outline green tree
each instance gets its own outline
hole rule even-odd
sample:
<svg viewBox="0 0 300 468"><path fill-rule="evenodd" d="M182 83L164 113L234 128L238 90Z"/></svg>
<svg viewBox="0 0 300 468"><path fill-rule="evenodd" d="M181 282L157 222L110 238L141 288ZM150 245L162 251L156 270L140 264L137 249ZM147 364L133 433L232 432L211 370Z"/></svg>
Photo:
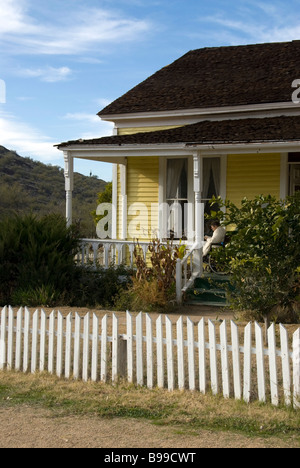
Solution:
<svg viewBox="0 0 300 468"><path fill-rule="evenodd" d="M112 203L112 182L109 182L105 187L104 191L100 192L98 195L97 202L97 206L98 206L104 203ZM93 218L94 222L96 226L103 217L107 215L107 211L102 215L97 215L97 210L93 210L91 214Z"/></svg>
<svg viewBox="0 0 300 468"><path fill-rule="evenodd" d="M229 201L218 200L219 205L227 209L223 212L213 213L213 215L220 218L224 226L231 226L235 231L225 249L220 249L216 254L221 260L229 263L231 271L231 281L233 289L230 293L230 299L233 307L243 310L247 310L252 317L257 320L264 320L266 324L271 320L276 320L279 313L285 312L285 318L293 322L299 320L300 288L300 193L281 201L271 196L258 196L253 200L243 199L239 207Z"/></svg>

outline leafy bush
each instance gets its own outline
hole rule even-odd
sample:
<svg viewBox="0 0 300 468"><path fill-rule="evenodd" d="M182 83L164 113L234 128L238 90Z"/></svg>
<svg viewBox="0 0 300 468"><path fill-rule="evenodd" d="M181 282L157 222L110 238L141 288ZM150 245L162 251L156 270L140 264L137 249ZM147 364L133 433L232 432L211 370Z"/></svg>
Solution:
<svg viewBox="0 0 300 468"><path fill-rule="evenodd" d="M100 306L111 308L115 303L122 291L127 291L128 286L131 282L132 272L122 265L116 267L112 266L107 269L101 268L96 269L84 267L78 267L77 269L76 278L73 284L71 293L69 299L70 306L84 307L89 306L91 307Z"/></svg>
<svg viewBox="0 0 300 468"><path fill-rule="evenodd" d="M235 232L225 249L217 249L216 255L229 263L231 271L231 282L234 287L230 294L230 299L233 307L242 310L248 310L252 318L265 321L276 320L279 315L285 316L285 320L296 322L300 316L300 283L299 279L300 253L300 193L281 201L271 196L258 196L253 200L243 199L240 208L229 201L223 203L221 199L218 199L219 206L225 206L226 211L212 214L220 218L225 226L234 226Z"/></svg>
<svg viewBox="0 0 300 468"><path fill-rule="evenodd" d="M15 215L0 222L0 304L13 303L13 300L25 303L30 294L35 297L39 295L54 300L70 288L75 277L76 271L74 256L78 249L79 240L73 228L67 228L64 217L57 215L48 215L39 219L32 215L21 216Z"/></svg>

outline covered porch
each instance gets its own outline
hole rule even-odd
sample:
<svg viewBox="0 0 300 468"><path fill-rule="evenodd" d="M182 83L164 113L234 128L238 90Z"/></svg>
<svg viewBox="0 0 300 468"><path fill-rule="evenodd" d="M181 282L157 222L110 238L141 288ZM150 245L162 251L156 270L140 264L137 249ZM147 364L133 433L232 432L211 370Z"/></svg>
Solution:
<svg viewBox="0 0 300 468"><path fill-rule="evenodd" d="M183 293L202 272L202 250L205 231L204 220L205 205L212 194L237 203L245 196L251 198L263 192L284 199L297 185L297 175L299 171L300 123L298 116L279 116L264 118L250 118L201 122L172 129L107 137L91 140L69 141L58 146L64 153L65 166L66 216L68 225L72 224L72 203L74 163L75 158L107 162L113 164L113 193L109 221L110 229L92 239L83 239L79 263L105 266L126 262L129 266L134 264L133 253L135 243L138 239L145 257L150 240L154 237L165 243L171 238L186 245L186 256L178 261L176 278L177 284L177 298L180 302ZM180 207L187 207L180 221L176 213L180 212ZM174 235L170 233L176 225L178 233ZM170 211L170 206L178 208ZM186 184L183 177L185 172Z"/></svg>
<svg viewBox="0 0 300 468"><path fill-rule="evenodd" d="M111 207L105 207L109 211L101 210L101 206L99 213L107 215L102 222L102 228L106 223L106 230L95 228L95 238L89 239L82 239L81 250L76 259L78 265L88 266L92 268L100 267L107 268L111 266L124 264L130 267L135 268L134 249L138 240L139 246L146 260L149 244L153 238L159 239L162 245L170 244L175 245L185 245L185 256L177 261L176 280L177 299L179 303L184 293L202 273L202 251L204 235L204 204L201 199L202 189L202 177L203 159L199 151L192 152L183 148L175 150L173 145L166 155L166 148L162 149L152 148L147 150L135 149L92 147L79 148L77 146L64 151L65 168L66 214L67 224L71 225L73 220L72 211L72 197L74 186L74 159L78 158L113 163L113 193ZM152 200L144 200L137 188L136 202L132 198L131 180L134 176L130 171L137 161L146 160L152 165L154 153L157 160L158 168L158 174L156 192ZM168 161L181 162L186 160L187 176L187 190L184 201L175 199L171 202L166 200L168 189L165 183L167 176L167 170ZM153 188L157 181L152 180Z"/></svg>

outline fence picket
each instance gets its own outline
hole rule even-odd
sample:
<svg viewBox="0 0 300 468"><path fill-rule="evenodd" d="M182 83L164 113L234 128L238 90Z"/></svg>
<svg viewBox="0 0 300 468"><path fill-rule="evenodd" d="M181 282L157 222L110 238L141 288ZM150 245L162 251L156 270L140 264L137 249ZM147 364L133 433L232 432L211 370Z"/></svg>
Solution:
<svg viewBox="0 0 300 468"><path fill-rule="evenodd" d="M15 368L18 372L19 371L21 366L21 356L22 330L22 325L23 311L22 307L18 310L17 314L16 333L16 340L15 361Z"/></svg>
<svg viewBox="0 0 300 468"><path fill-rule="evenodd" d="M264 352L263 341L263 333L262 329L259 324L255 321L255 331L256 353L257 371L258 393L259 401L266 402L266 396L265 375Z"/></svg>
<svg viewBox="0 0 300 468"><path fill-rule="evenodd" d="M118 350L119 352L118 339L118 331L119 323L118 318L114 313L113 315L113 319L112 340L112 382L116 382L118 377L118 363L119 355Z"/></svg>
<svg viewBox="0 0 300 468"><path fill-rule="evenodd" d="M273 405L278 406L279 402L278 389L277 363L276 356L276 347L275 326L273 322L268 330L268 338L269 360L270 383L271 396L271 400Z"/></svg>
<svg viewBox="0 0 300 468"><path fill-rule="evenodd" d="M216 337L216 333L215 326L211 320L209 318L208 322L209 328L209 339L210 361L211 383L211 389L213 394L216 395L218 392L218 382L217 361L217 356Z"/></svg>
<svg viewBox="0 0 300 468"><path fill-rule="evenodd" d="M8 370L12 370L13 366L13 351L14 331L14 312L12 308L13 307L9 307L8 316L8 332L7 359L7 366Z"/></svg>
<svg viewBox="0 0 300 468"><path fill-rule="evenodd" d="M73 318L72 313L69 313L66 318L66 327L65 348L65 378L68 378L67 379L71 377L71 361L72 341L72 328Z"/></svg>
<svg viewBox="0 0 300 468"><path fill-rule="evenodd" d="M220 326L220 331L221 353L221 358L222 378L223 394L224 398L229 398L230 394L229 370L228 355L227 329L227 324L225 319Z"/></svg>
<svg viewBox="0 0 300 468"><path fill-rule="evenodd" d="M243 397L244 401L248 403L250 402L251 388L251 366L252 344L252 324L250 321L245 328L244 335L244 370L243 374L244 378L243 387Z"/></svg>
<svg viewBox="0 0 300 468"><path fill-rule="evenodd" d="M98 317L94 312L93 317L93 322L92 343L92 353L91 374L91 380L96 383L98 376L98 359L99 337L99 319Z"/></svg>
<svg viewBox="0 0 300 468"><path fill-rule="evenodd" d="M177 348L177 352L178 374L178 386L179 390L183 390L185 387L185 380L184 359L184 344L183 323L183 317L181 316L177 321L176 326Z"/></svg>
<svg viewBox="0 0 300 468"><path fill-rule="evenodd" d="M153 388L153 378L154 374L153 363L153 329L152 320L149 314L146 314L146 344L147 366L147 387L149 388Z"/></svg>
<svg viewBox="0 0 300 468"><path fill-rule="evenodd" d="M286 405L289 406L291 405L291 386L290 363L289 353L288 340L288 333L286 328L280 323L280 331L281 353L282 370L283 380L283 387L285 402Z"/></svg>
<svg viewBox="0 0 300 468"><path fill-rule="evenodd" d="M90 319L90 315L91 314L87 313L84 318L83 321L83 343L82 372L82 377L83 381L88 381L89 361L89 335Z"/></svg>
<svg viewBox="0 0 300 468"><path fill-rule="evenodd" d="M200 322L198 324L198 337L199 359L199 389L204 395L206 392L206 361L205 340L205 322L203 317Z"/></svg>
<svg viewBox="0 0 300 468"><path fill-rule="evenodd" d="M81 319L80 315L76 312L75 317L75 323L74 344L74 348L73 369L73 376L75 380L79 379L80 373L80 363L81 333Z"/></svg>
<svg viewBox="0 0 300 468"><path fill-rule="evenodd" d="M144 313L139 313L136 318L136 334L133 336L133 319L130 313L126 311L126 335L119 335L120 321L115 313L112 317L112 336L108 336L108 315L104 316L101 321L101 335L99 335L99 317L94 313L92 323L89 311L82 319L76 312L73 334L73 317L71 312L65 319L60 311L51 313L47 330L47 316L43 309L31 314L26 306L15 312L12 307L4 307L0 314L0 370L15 368L19 371L23 362L23 372L44 371L48 361L48 372L53 373L55 368L57 377L71 378L71 370L75 379L98 381L100 368L100 380L106 382L111 363L112 382L116 382L118 378L126 375L130 382L136 381L137 385L144 385L144 369L147 377L146 384L148 388L154 388L154 375L157 371L157 386L163 388L165 379L164 374L166 361L167 389L172 392L176 387L183 391L185 387L185 377L188 376L188 388L194 392L199 377L199 390L205 394L208 382L214 395L219 392L219 381L221 377L223 397L228 399L233 392L234 397L249 402L254 374L251 368L253 356L256 356L258 399L264 403L269 397L273 405L278 407L283 392L282 400L289 407L293 402L294 408L300 408L300 327L293 335L292 353L289 347L289 339L287 329L280 324L280 349L276 348L275 323L268 328L268 349L264 348L262 327L255 321L255 349L252 345L252 324L248 323L244 329L244 346L240 347L239 330L236 324L231 320L231 346L228 342L228 325L224 319L219 328L220 340L217 344L217 327L212 320L208 320L208 330L203 318L197 324L198 335L195 342L195 323L188 317L185 325L182 316L176 320L176 341L173 340L173 324L169 316L165 316L165 339L163 331L163 320L161 314L156 321L156 336L154 336L153 321L149 314L145 314L145 324L143 323ZM271 385L266 386L265 363L267 359ZM277 359L281 359L282 375L282 384L278 374ZM174 344L177 348L177 365L175 374ZM232 356L233 384L231 389L231 375L230 366ZM108 354L108 342L112 342L112 352ZM241 357L243 353L243 372L241 372ZM143 324L147 333L143 337ZM209 379L206 370L207 366L210 370ZM208 343L204 338L208 331ZM101 340L101 351L98 347ZM46 344L48 334L48 349ZM198 362L196 367L196 353ZM135 339L135 351L133 345Z"/></svg>
<svg viewBox="0 0 300 468"><path fill-rule="evenodd" d="M102 318L101 325L101 362L100 377L102 382L106 382L107 380L107 314Z"/></svg>
<svg viewBox="0 0 300 468"><path fill-rule="evenodd" d="M157 384L159 388L163 388L164 386L164 368L163 337L163 331L162 316L160 315L156 321L156 328L157 350Z"/></svg>
<svg viewBox="0 0 300 468"><path fill-rule="evenodd" d="M142 386L144 382L143 367L143 315L141 311L136 318L136 371L137 385L138 385Z"/></svg>
<svg viewBox="0 0 300 468"><path fill-rule="evenodd" d="M174 366L173 340L172 323L169 317L167 315L165 319L166 325L166 337L167 347L166 345L167 353L167 368L168 386L168 390L170 391L174 390L175 385Z"/></svg>
<svg viewBox="0 0 300 468"><path fill-rule="evenodd" d="M55 313L53 310L49 318L49 326L48 347L48 372L52 374L53 374L54 370L54 349L55 329Z"/></svg>
<svg viewBox="0 0 300 468"><path fill-rule="evenodd" d="M46 347L46 321L47 319L45 311L42 308L41 312L40 327L40 346L39 367L39 371L42 372L45 370Z"/></svg>
<svg viewBox="0 0 300 468"><path fill-rule="evenodd" d="M25 307L24 318L24 330L23 351L23 371L24 373L28 371L29 361L29 343L30 323L30 313L27 307Z"/></svg>
<svg viewBox="0 0 300 468"><path fill-rule="evenodd" d="M133 319L129 311L127 311L126 314L126 318L127 340L127 375L128 381L129 383L133 383Z"/></svg>
<svg viewBox="0 0 300 468"><path fill-rule="evenodd" d="M63 362L63 316L61 312L58 312L57 319L57 342L56 363L56 375L60 378L62 374Z"/></svg>
<svg viewBox="0 0 300 468"><path fill-rule="evenodd" d="M293 386L294 406L296 408L300 408L300 327L293 335Z"/></svg>
<svg viewBox="0 0 300 468"><path fill-rule="evenodd" d="M187 323L188 353L188 364L189 386L189 390L194 391L196 387L195 384L195 348L194 341L195 343L194 334L194 324L192 320L188 317L187 319Z"/></svg>
<svg viewBox="0 0 300 468"><path fill-rule="evenodd" d="M238 329L237 325L231 320L231 326L232 348L233 368L234 390L235 399L241 399L242 395L241 386L240 360L239 342L239 338Z"/></svg>
<svg viewBox="0 0 300 468"><path fill-rule="evenodd" d="M37 369L37 364L38 336L38 324L39 314L38 310L36 310L33 315L32 330L32 337L31 358L31 373L35 373Z"/></svg>
<svg viewBox="0 0 300 468"><path fill-rule="evenodd" d="M5 366L6 362L6 332L7 312L7 306L6 306L2 309L1 313L1 317L0 338L0 370L3 370Z"/></svg>

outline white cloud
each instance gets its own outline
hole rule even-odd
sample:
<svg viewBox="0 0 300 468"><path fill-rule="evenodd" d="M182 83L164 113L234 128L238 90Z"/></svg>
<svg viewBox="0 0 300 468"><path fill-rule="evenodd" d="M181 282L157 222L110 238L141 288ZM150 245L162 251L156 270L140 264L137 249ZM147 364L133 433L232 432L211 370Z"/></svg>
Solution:
<svg viewBox="0 0 300 468"><path fill-rule="evenodd" d="M108 99L104 98L97 98L99 99L95 99L96 104L102 107L103 108L104 108L109 105L112 101Z"/></svg>
<svg viewBox="0 0 300 468"><path fill-rule="evenodd" d="M56 142L51 141L51 138L40 133L40 131L21 121L11 114L0 111L0 145L16 151L23 156L27 156L46 162L54 161L61 159L61 154L53 146Z"/></svg>
<svg viewBox="0 0 300 468"><path fill-rule="evenodd" d="M19 70L19 75L30 78L40 78L42 81L52 83L62 81L64 81L69 78L72 73L72 71L70 68L66 67L55 68L50 66L46 66L48 67L33 69L23 69Z"/></svg>
<svg viewBox="0 0 300 468"><path fill-rule="evenodd" d="M225 11L220 10L214 15L200 18L201 23L209 25L210 29L210 37L219 40L225 39L225 42L233 44L276 42L288 41L300 38L300 30L299 15L294 13L292 7L287 13L286 3L277 2L272 4L257 2L253 1L249 2L245 1L242 5L236 6L234 18ZM210 27L215 24L215 28Z"/></svg>
<svg viewBox="0 0 300 468"><path fill-rule="evenodd" d="M30 0L0 0L0 16L1 20L0 33L0 45L3 51L18 54L37 54L78 55L100 46L115 43L121 43L125 41L133 41L150 29L149 23L145 21L123 17L118 13L100 8L91 8L84 5L64 14L63 10L52 22L39 22L30 9L31 5Z"/></svg>
<svg viewBox="0 0 300 468"><path fill-rule="evenodd" d="M110 122L104 122L96 115L83 112L79 112L77 113L68 113L63 116L63 119L69 120L74 122L76 127L77 128L73 130L76 132L76 138L88 139L99 138L103 136L107 136L112 135L114 124ZM80 133L80 137L78 136Z"/></svg>
<svg viewBox="0 0 300 468"><path fill-rule="evenodd" d="M65 119L78 121L84 123L82 122L95 123L99 123L101 122L99 116L92 114L84 113L77 112L79 113L67 113L63 118Z"/></svg>

